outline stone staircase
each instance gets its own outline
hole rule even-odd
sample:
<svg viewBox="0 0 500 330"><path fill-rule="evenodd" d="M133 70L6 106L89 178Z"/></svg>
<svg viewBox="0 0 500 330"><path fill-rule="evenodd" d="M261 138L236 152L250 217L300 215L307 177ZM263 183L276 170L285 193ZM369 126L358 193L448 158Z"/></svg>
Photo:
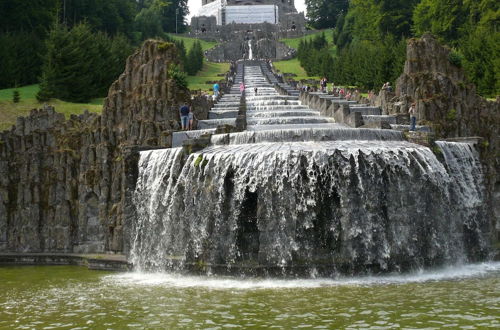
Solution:
<svg viewBox="0 0 500 330"><path fill-rule="evenodd" d="M406 116L388 115L383 115L380 108L347 100L340 97L319 92L301 93L286 83L281 83L265 62L256 62L244 65L239 62L234 83L228 94L223 95L209 112L207 120L199 120L198 125L198 130L192 131L176 132L173 136L173 147L180 147L185 140L198 138L205 134L214 134L218 126L225 125L237 126L236 121L240 109L241 95L239 88L240 82L244 81L246 88L245 96L246 110L246 134L230 134L246 140L246 135L259 132L264 132L260 139L265 140L271 135L289 134L294 141L293 134L304 137L313 134L317 134L327 140L337 139L341 136L365 135L371 139L399 138L397 131L407 130L409 126L403 120ZM339 120L336 111L335 116L331 109L340 107L347 107L348 115L356 118L356 123L349 120ZM219 143L227 143L228 134L221 134L212 136L212 142ZM383 124L394 129L394 137L388 132L384 135L377 128ZM353 126L367 129L356 133L352 131ZM427 127L417 127L417 130L427 131ZM255 139L255 133L250 140ZM274 131L268 133L264 131Z"/></svg>
<svg viewBox="0 0 500 330"><path fill-rule="evenodd" d="M247 130L251 131L260 130L265 130L280 129L285 127L292 128L304 125L314 125L319 124L336 126L332 118L321 116L319 112L301 104L297 95L281 95L276 91L275 84L279 84L276 78L268 69L264 63L260 65L245 67L245 81L247 88L246 98L247 112ZM255 93L254 88L257 88L257 94Z"/></svg>

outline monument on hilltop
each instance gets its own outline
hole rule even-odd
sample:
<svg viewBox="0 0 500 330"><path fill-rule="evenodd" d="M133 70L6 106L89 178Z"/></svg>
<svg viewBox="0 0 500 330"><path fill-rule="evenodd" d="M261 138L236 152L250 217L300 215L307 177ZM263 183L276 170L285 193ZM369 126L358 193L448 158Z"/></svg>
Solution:
<svg viewBox="0 0 500 330"><path fill-rule="evenodd" d="M248 58L250 44L255 58L287 59L293 57L294 50L277 41L281 38L302 36L305 32L305 18L303 13L298 13L295 7L294 0L202 0L202 5L198 16L194 16L191 21L191 34L201 38L223 41L221 45L207 52L207 57L213 61L229 61Z"/></svg>

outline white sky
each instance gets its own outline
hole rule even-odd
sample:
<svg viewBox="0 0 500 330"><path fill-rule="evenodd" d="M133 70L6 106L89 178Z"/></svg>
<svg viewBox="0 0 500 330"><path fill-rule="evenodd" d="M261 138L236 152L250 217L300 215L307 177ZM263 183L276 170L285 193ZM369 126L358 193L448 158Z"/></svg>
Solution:
<svg viewBox="0 0 500 330"><path fill-rule="evenodd" d="M198 13L199 9L201 6L202 0L188 0L188 4L190 11L190 13L188 17L188 22L190 22L190 20L191 16L195 15ZM306 12L305 0L295 0L295 7L297 8L298 12Z"/></svg>

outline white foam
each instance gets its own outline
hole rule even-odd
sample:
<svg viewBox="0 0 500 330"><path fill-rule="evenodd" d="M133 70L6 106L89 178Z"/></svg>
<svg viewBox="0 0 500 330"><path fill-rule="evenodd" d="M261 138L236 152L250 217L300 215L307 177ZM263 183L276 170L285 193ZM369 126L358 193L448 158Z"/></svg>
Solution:
<svg viewBox="0 0 500 330"><path fill-rule="evenodd" d="M168 273L147 273L133 272L106 276L103 280L113 285L138 286L155 286L175 288L189 288L198 287L219 290L228 290L285 289L302 289L341 286L365 286L419 283L434 281L459 280L496 275L500 275L500 262L487 262L489 263L471 264L421 271L405 274L396 274L380 276L344 277L333 279L320 278L316 279L279 279L245 278L234 278L215 276L190 276Z"/></svg>

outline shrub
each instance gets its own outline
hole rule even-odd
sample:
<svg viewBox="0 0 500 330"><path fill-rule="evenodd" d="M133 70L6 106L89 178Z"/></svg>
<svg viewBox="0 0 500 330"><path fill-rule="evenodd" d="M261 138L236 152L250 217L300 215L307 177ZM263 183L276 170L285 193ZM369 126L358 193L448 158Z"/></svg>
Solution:
<svg viewBox="0 0 500 330"><path fill-rule="evenodd" d="M186 73L182 71L181 70L178 65L171 65L168 70L168 77L174 80L176 83L178 87L186 89L188 88L188 84L187 80Z"/></svg>
<svg viewBox="0 0 500 330"><path fill-rule="evenodd" d="M13 99L12 99L14 103L19 103L20 101L20 94L18 90L14 90L13 93Z"/></svg>
<svg viewBox="0 0 500 330"><path fill-rule="evenodd" d="M450 63L460 68L461 66L462 68L462 64L464 57L461 53L455 50L451 50L448 57Z"/></svg>

